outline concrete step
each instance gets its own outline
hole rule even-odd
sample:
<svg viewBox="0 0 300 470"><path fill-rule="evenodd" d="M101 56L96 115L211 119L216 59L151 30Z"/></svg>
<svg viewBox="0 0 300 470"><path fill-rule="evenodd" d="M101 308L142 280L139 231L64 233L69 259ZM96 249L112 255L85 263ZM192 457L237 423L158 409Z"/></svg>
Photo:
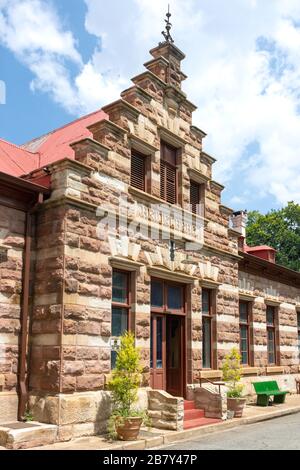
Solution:
<svg viewBox="0 0 300 470"><path fill-rule="evenodd" d="M24 423L20 422L11 422L13 423L1 424L0 427L0 445L8 449L16 450L19 449L24 449L52 444L57 440L57 426L35 422L28 422Z"/></svg>
<svg viewBox="0 0 300 470"><path fill-rule="evenodd" d="M184 410L188 410L195 409L195 402L193 401L184 400Z"/></svg>
<svg viewBox="0 0 300 470"><path fill-rule="evenodd" d="M207 418L203 417L205 418L200 418L184 421L184 430L190 429L198 427L212 424L220 422L222 422L222 420L218 419Z"/></svg>
<svg viewBox="0 0 300 470"><path fill-rule="evenodd" d="M189 409L184 411L184 421L187 421L199 418L201 418L205 417L205 413L204 410L193 409Z"/></svg>

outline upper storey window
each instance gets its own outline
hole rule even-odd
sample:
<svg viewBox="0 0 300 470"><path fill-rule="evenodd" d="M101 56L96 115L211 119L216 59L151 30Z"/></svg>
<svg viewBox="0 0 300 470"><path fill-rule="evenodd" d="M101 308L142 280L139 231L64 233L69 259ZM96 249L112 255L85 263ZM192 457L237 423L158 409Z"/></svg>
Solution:
<svg viewBox="0 0 300 470"><path fill-rule="evenodd" d="M162 199L171 204L176 204L178 197L178 191L177 158L177 149L164 142L161 142L161 185L160 190Z"/></svg>
<svg viewBox="0 0 300 470"><path fill-rule="evenodd" d="M132 151L131 160L131 186L138 189L142 191L146 191L146 157L143 155L135 151Z"/></svg>

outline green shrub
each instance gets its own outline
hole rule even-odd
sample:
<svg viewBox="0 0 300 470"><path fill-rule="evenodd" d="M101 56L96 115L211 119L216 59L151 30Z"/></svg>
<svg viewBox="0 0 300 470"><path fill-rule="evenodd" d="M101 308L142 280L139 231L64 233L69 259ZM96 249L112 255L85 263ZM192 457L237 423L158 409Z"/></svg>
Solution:
<svg viewBox="0 0 300 470"><path fill-rule="evenodd" d="M126 332L121 338L120 348L117 353L116 366L112 373L112 377L108 384L108 388L112 393L112 414L108 424L108 432L111 437L115 437L115 427L116 423L121 424L126 418L133 417L142 417L144 421L147 421L145 412L135 409L133 405L137 402L138 394L138 390L140 386L142 377L142 371L140 351L135 345L135 339L132 333Z"/></svg>
<svg viewBox="0 0 300 470"><path fill-rule="evenodd" d="M241 398L244 387L244 385L240 383L242 372L241 365L240 367L241 361L241 357L237 348L233 348L230 353L226 355L222 366L223 378L224 382L226 382L228 387L227 396L230 398Z"/></svg>

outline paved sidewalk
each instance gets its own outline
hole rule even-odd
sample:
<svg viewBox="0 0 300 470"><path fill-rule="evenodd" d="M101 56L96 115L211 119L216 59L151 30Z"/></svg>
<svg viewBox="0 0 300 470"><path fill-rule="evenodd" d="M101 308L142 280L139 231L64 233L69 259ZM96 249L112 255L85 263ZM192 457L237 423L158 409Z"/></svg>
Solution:
<svg viewBox="0 0 300 470"><path fill-rule="evenodd" d="M238 426L250 424L300 412L300 395L287 396L286 404L279 405L275 405L266 408L258 407L253 404L248 405L245 409L243 418L239 419L234 419L223 422L184 431L164 431L157 429L143 429L140 434L140 440L133 442L127 442L116 441L112 443L108 442L105 438L95 436L76 439L68 442L62 442L47 446L31 449L32 450L136 450L151 449L181 441L185 441L191 438L199 438L217 432L234 428Z"/></svg>

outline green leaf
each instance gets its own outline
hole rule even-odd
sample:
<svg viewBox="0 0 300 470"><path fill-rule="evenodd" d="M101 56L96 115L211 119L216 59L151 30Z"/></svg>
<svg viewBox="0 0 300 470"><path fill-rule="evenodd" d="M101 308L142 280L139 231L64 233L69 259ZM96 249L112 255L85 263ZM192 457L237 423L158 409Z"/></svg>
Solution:
<svg viewBox="0 0 300 470"><path fill-rule="evenodd" d="M278 210L272 210L264 215L257 211L253 211L248 213L247 238L247 243L249 246L268 245L277 250L276 261L279 264L296 271L300 271L300 205L290 201L287 206Z"/></svg>

